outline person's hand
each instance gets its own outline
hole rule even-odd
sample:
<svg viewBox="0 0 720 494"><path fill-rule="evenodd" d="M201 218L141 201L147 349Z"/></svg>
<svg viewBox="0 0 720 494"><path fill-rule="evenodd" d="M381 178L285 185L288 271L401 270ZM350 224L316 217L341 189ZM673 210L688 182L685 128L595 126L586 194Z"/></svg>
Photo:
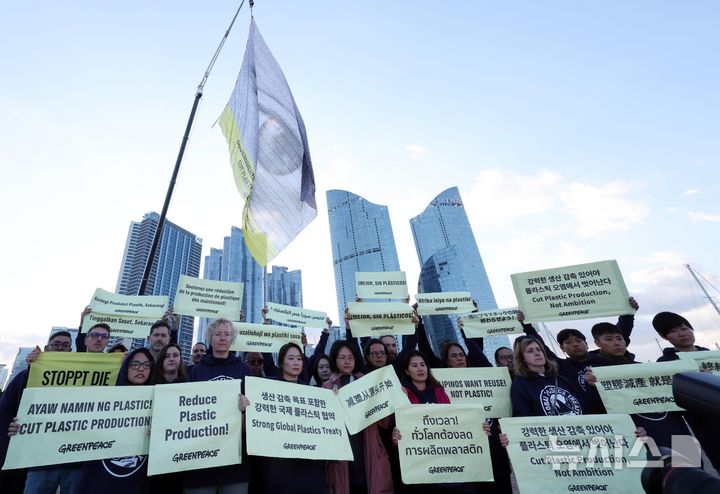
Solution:
<svg viewBox="0 0 720 494"><path fill-rule="evenodd" d="M355 302L362 302L362 298L356 295L355 300Z"/></svg>
<svg viewBox="0 0 720 494"><path fill-rule="evenodd" d="M491 434L491 426L488 420L486 419L483 423L482 425L483 431L487 436L490 436Z"/></svg>
<svg viewBox="0 0 720 494"><path fill-rule="evenodd" d="M584 374L586 383L591 385L592 386L596 386L597 379L593 372L592 371L592 367L588 365L585 369L585 373Z"/></svg>
<svg viewBox="0 0 720 494"><path fill-rule="evenodd" d="M9 425L8 430L8 436L12 437L18 434L20 428L20 424L17 417L14 417Z"/></svg>
<svg viewBox="0 0 720 494"><path fill-rule="evenodd" d="M462 330L464 329L464 321L462 317L458 317L457 319L457 323L458 327Z"/></svg>
<svg viewBox="0 0 720 494"><path fill-rule="evenodd" d="M637 427L635 431L635 436L639 438L643 438L647 437L647 433L645 429L642 427Z"/></svg>
<svg viewBox="0 0 720 494"><path fill-rule="evenodd" d="M240 322L244 322L245 320L245 315L244 310L241 309L239 315L239 320Z"/></svg>
<svg viewBox="0 0 720 494"><path fill-rule="evenodd" d="M392 440L394 445L397 445L400 440L401 440L402 436L399 429L396 426L393 430L392 435Z"/></svg>
<svg viewBox="0 0 720 494"><path fill-rule="evenodd" d="M332 325L332 321L327 315L325 320L327 327L328 328L323 328L323 331L327 332L331 329Z"/></svg>
<svg viewBox="0 0 720 494"><path fill-rule="evenodd" d="M499 439L500 443L503 447L507 448L509 444L509 440L506 434L505 434L501 432L499 435Z"/></svg>
<svg viewBox="0 0 720 494"><path fill-rule="evenodd" d="M416 313L413 313L413 315L411 319L412 323L417 327L421 321L419 317Z"/></svg>
<svg viewBox="0 0 720 494"><path fill-rule="evenodd" d="M523 312L518 310L516 314L516 318L519 323L523 324L525 319L524 313Z"/></svg>
<svg viewBox="0 0 720 494"><path fill-rule="evenodd" d="M35 345L37 346L28 354L26 358L26 362L28 365L36 361L39 355L42 351L39 346Z"/></svg>
<svg viewBox="0 0 720 494"><path fill-rule="evenodd" d="M635 297L630 297L628 300L629 304L635 311L639 310L639 306L638 302L633 298Z"/></svg>
<svg viewBox="0 0 720 494"><path fill-rule="evenodd" d="M406 297L402 300L404 304L409 304L410 300L409 294L407 297Z"/></svg>
<svg viewBox="0 0 720 494"><path fill-rule="evenodd" d="M245 395L240 394L239 397L239 409L241 413L245 413L246 409L250 405L250 401L248 399Z"/></svg>
<svg viewBox="0 0 720 494"><path fill-rule="evenodd" d="M307 337L304 331L302 331L301 334L301 343L303 347L307 346Z"/></svg>
<svg viewBox="0 0 720 494"><path fill-rule="evenodd" d="M344 320L346 324L346 327L349 327L351 316L349 312L349 308L346 307L344 313Z"/></svg>

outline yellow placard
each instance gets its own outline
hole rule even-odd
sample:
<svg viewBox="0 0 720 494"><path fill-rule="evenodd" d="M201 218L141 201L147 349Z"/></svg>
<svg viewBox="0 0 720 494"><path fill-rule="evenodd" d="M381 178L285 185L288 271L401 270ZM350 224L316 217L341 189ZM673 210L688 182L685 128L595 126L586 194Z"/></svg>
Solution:
<svg viewBox="0 0 720 494"><path fill-rule="evenodd" d="M401 406L396 409L396 422L402 436L398 446L402 480L406 484L476 482L493 481L493 475L489 449L488 439L483 430L484 415L477 407L460 405L434 404Z"/></svg>
<svg viewBox="0 0 720 494"><path fill-rule="evenodd" d="M89 305L93 312L109 315L119 315L136 318L151 318L160 319L164 314L168 306L168 297L164 295L160 296L136 296L115 294L97 287Z"/></svg>
<svg viewBox="0 0 720 494"><path fill-rule="evenodd" d="M294 326L307 326L319 328L325 328L327 324L326 321L328 315L324 312L311 310L298 307L290 306L267 302L265 307L268 309L267 318L278 322Z"/></svg>
<svg viewBox="0 0 720 494"><path fill-rule="evenodd" d="M399 335L414 334L415 326L412 320L413 311L411 307L401 302L353 302L348 306L353 337L379 337L390 334Z"/></svg>
<svg viewBox="0 0 720 494"><path fill-rule="evenodd" d="M254 455L283 458L302 458L316 460L352 460L353 456L339 403L332 390L254 377L248 377L245 386L245 393L251 404L246 413L248 454Z"/></svg>
<svg viewBox="0 0 720 494"><path fill-rule="evenodd" d="M406 275L403 271L395 272L355 272L356 288L356 297L363 299L407 299L408 293Z"/></svg>
<svg viewBox="0 0 720 494"><path fill-rule="evenodd" d="M699 368L717 375L720 375L720 351L696 351L692 352L677 352L678 357L682 360L695 360L698 364Z"/></svg>
<svg viewBox="0 0 720 494"><path fill-rule="evenodd" d="M672 381L674 373L698 371L698 364L693 360L674 360L676 361L594 367L593 372L597 379L596 386L605 407L609 413L647 413L685 410L675 404L672 389Z"/></svg>
<svg viewBox="0 0 720 494"><path fill-rule="evenodd" d="M20 432L11 438L4 469L57 465L107 458L147 454L150 422L152 410L153 390L152 386L123 386L117 387L67 388L26 388L23 394L18 413Z"/></svg>
<svg viewBox="0 0 720 494"><path fill-rule="evenodd" d="M174 313L184 315L210 318L214 319L221 318L235 319L239 317L241 309L243 294L243 283L237 282L228 282L200 279L184 275L180 275L174 300L173 307Z"/></svg>
<svg viewBox="0 0 720 494"><path fill-rule="evenodd" d="M81 333L87 333L92 326L98 323L107 323L111 328L111 336L115 336L125 338L137 338L144 339L149 335L149 331L152 324L159 320L162 316L147 318L135 317L120 315L105 314L92 312L84 317L81 329Z"/></svg>
<svg viewBox="0 0 720 494"><path fill-rule="evenodd" d="M508 417L512 415L510 395L511 378L507 367L475 367L471 368L450 368L432 369L433 376L437 379L445 390L453 404L469 404L481 406L484 416L493 418Z"/></svg>
<svg viewBox="0 0 720 494"><path fill-rule="evenodd" d="M36 360L30 366L27 387L106 386L114 386L124 357L124 353L94 353L82 352L78 353L62 352L41 352Z"/></svg>
<svg viewBox="0 0 720 494"><path fill-rule="evenodd" d="M238 334L230 349L232 351L265 352L278 352L281 346L289 342L294 342L302 347L301 340L301 331L296 328L262 324L257 324L237 322L232 322Z"/></svg>
<svg viewBox="0 0 720 494"><path fill-rule="evenodd" d="M525 316L526 320L536 322L574 320L635 313L628 303L629 295L621 273L615 260L597 262L515 274L510 275L519 306Z"/></svg>
<svg viewBox="0 0 720 494"><path fill-rule="evenodd" d="M429 293L417 294L415 298L418 305L417 310L419 315L432 315L465 314L470 313L475 309L470 292L438 292L436 293Z"/></svg>
<svg viewBox="0 0 720 494"><path fill-rule="evenodd" d="M517 320L518 307L510 308L479 312L470 314L462 317L463 328L465 335L469 338L479 338L493 336L499 336L524 333L523 327Z"/></svg>
<svg viewBox="0 0 720 494"><path fill-rule="evenodd" d="M235 464L241 463L242 415L239 409L239 397L241 389L241 380L230 380L158 385L155 389L155 405L152 416L152 432L149 451L148 475L152 475Z"/></svg>
<svg viewBox="0 0 720 494"><path fill-rule="evenodd" d="M520 492L524 494L546 494L550 492L603 492L615 494L636 494L644 491L639 477L646 463L646 450L644 444L635 438L635 426L628 415L583 415L577 416L565 415L548 417L521 417L500 419L501 430L507 435L509 442L507 449Z"/></svg>
<svg viewBox="0 0 720 494"><path fill-rule="evenodd" d="M376 370L341 388L337 395L345 416L345 422L350 433L354 434L374 423L393 413L396 407L405 404L409 404L409 400L402 390L393 366L387 366Z"/></svg>

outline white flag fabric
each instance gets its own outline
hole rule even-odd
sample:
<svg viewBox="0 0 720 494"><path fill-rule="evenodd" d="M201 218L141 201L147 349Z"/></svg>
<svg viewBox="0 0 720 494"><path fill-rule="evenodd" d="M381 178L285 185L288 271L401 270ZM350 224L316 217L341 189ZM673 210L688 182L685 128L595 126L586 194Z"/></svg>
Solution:
<svg viewBox="0 0 720 494"><path fill-rule="evenodd" d="M252 19L245 53L239 75L231 97L220 118L220 125L228 143L234 177L238 190L245 201L243 216L244 239L253 257L260 265L265 266L285 248L317 215L314 177L304 124L282 71L264 41L255 23Z"/></svg>

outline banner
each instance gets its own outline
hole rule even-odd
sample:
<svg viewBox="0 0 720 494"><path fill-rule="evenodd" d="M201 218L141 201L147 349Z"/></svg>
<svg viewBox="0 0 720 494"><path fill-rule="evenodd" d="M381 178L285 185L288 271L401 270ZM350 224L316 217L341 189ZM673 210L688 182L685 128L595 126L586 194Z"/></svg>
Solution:
<svg viewBox="0 0 720 494"><path fill-rule="evenodd" d="M695 360L700 368L717 375L720 375L720 351L695 351L693 352L677 352L678 357L682 360Z"/></svg>
<svg viewBox="0 0 720 494"><path fill-rule="evenodd" d="M92 312L84 317L82 326L80 329L80 333L87 333L90 327L98 323L107 323L111 328L111 337L146 339L149 334L152 324L161 319L162 316L147 318L120 316L122 315L111 315Z"/></svg>
<svg viewBox="0 0 720 494"><path fill-rule="evenodd" d="M173 305L173 310L175 314L210 318L214 319L221 318L234 319L239 317L241 309L243 294L243 283L237 282L229 282L200 279L180 274Z"/></svg>
<svg viewBox="0 0 720 494"><path fill-rule="evenodd" d="M359 379L339 389L337 396L341 403L349 433L354 434L374 423L393 413L396 407L405 404L409 404L409 400L402 390L393 366L389 365L373 371Z"/></svg>
<svg viewBox="0 0 720 494"><path fill-rule="evenodd" d="M233 321L233 325L238 332L237 336L230 349L231 351L256 352L278 352L281 346L289 342L293 342L297 344L302 348L301 337L301 331L295 328L263 324L257 324L237 322Z"/></svg>
<svg viewBox="0 0 720 494"><path fill-rule="evenodd" d="M241 390L241 379L189 383L169 384L155 386L155 406L152 413L152 433L150 438L148 475L207 468L241 463L242 415L239 409L239 397Z"/></svg>
<svg viewBox="0 0 720 494"><path fill-rule="evenodd" d="M295 326L308 326L318 328L323 328L327 327L327 314L324 312L305 309L297 307L278 304L267 302L266 307L268 309L266 317L274 321Z"/></svg>
<svg viewBox="0 0 720 494"><path fill-rule="evenodd" d="M89 305L93 312L108 315L122 315L137 318L148 318L161 319L168 307L168 296L136 296L115 294L99 288L97 288Z"/></svg>
<svg viewBox="0 0 720 494"><path fill-rule="evenodd" d="M356 288L356 297L363 299L404 299L408 298L408 293L406 275L402 270L397 272L355 272Z"/></svg>
<svg viewBox="0 0 720 494"><path fill-rule="evenodd" d="M484 415L478 412L477 407L458 405L434 404L418 405L399 406L395 411L397 426L402 436L398 444L398 449L402 479L405 484L448 483L493 481L493 475L488 440L483 430Z"/></svg>
<svg viewBox="0 0 720 494"><path fill-rule="evenodd" d="M353 337L363 337L367 336L378 338L384 335L403 335L415 333L415 326L412 321L413 309L405 303L397 302L353 302L348 305Z"/></svg>
<svg viewBox="0 0 720 494"><path fill-rule="evenodd" d="M298 384L253 377L248 377L245 383L245 392L250 404L246 412L247 449L249 454L281 458L302 458L316 460L353 460L353 456L339 403L331 390Z"/></svg>
<svg viewBox="0 0 720 494"><path fill-rule="evenodd" d="M491 336L499 336L515 334L523 334L523 326L516 320L518 308L499 309L474 313L462 317L463 329L466 337L471 338L479 338Z"/></svg>
<svg viewBox="0 0 720 494"><path fill-rule="evenodd" d="M516 274L511 275L513 286L520 308L523 312L526 320L535 322L573 320L630 314L635 312L628 304L629 295L616 260L603 261Z"/></svg>
<svg viewBox="0 0 720 494"><path fill-rule="evenodd" d="M605 492L615 494L635 494L644 492L640 478L642 469L646 464L646 451L643 443L635 438L635 426L628 415L589 415L571 416L567 415L550 417L521 417L500 419L501 430L507 435L509 442L507 449L520 492L524 494L540 494L568 492Z"/></svg>
<svg viewBox="0 0 720 494"><path fill-rule="evenodd" d="M53 352L41 352L36 360L30 366L27 387L88 386L115 386L118 374L125 355L121 353Z"/></svg>
<svg viewBox="0 0 720 494"><path fill-rule="evenodd" d="M417 310L419 315L467 314L475 310L470 292L439 292L437 293L429 293L417 294L415 297L418 306Z"/></svg>
<svg viewBox="0 0 720 494"><path fill-rule="evenodd" d="M681 372L698 371L698 364L693 360L674 360L676 361L595 367L592 371L597 379L596 386L605 407L609 413L644 413L674 411L684 410L675 404L672 389L672 383L673 375Z"/></svg>
<svg viewBox="0 0 720 494"><path fill-rule="evenodd" d="M147 454L153 397L153 386L107 387L79 388L28 388L24 390L18 413L20 432L11 438L4 469L57 465L108 458Z"/></svg>
<svg viewBox="0 0 720 494"><path fill-rule="evenodd" d="M432 369L432 374L440 383L445 390L453 404L470 404L482 406L482 416L495 418L512 416L510 395L511 378L507 367L473 367L471 368L448 368Z"/></svg>

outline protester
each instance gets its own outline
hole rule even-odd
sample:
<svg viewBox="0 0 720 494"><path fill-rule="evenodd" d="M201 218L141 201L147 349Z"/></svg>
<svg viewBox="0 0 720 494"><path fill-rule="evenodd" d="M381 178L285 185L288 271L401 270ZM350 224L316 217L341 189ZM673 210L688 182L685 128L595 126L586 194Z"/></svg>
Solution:
<svg viewBox="0 0 720 494"><path fill-rule="evenodd" d="M231 321L223 317L212 322L206 329L206 341L209 341L211 350L201 361L193 367L190 376L191 382L218 380L243 379L247 376L252 375L250 368L229 349L238 335ZM224 494L246 494L250 477L250 460L243 446L242 464L223 466L185 472L184 483L186 494L200 494L215 493L218 489Z"/></svg>
<svg viewBox="0 0 720 494"><path fill-rule="evenodd" d="M127 353L128 349L127 348L124 344L120 343L116 343L116 344L109 348L107 353Z"/></svg>
<svg viewBox="0 0 720 494"><path fill-rule="evenodd" d="M207 347L205 343L201 342L198 342L193 345L191 352L191 361L193 365L198 364L207 353Z"/></svg>
<svg viewBox="0 0 720 494"><path fill-rule="evenodd" d="M384 343L380 339L372 338L365 343L363 350L366 372L370 372L386 366L388 363L388 352Z"/></svg>
<svg viewBox="0 0 720 494"><path fill-rule="evenodd" d="M513 350L507 347L502 346L496 349L494 353L494 359L497 367L506 367L513 377L514 371L514 357Z"/></svg>
<svg viewBox="0 0 720 494"><path fill-rule="evenodd" d="M387 421L383 420L372 424L359 433L350 435L350 442L353 453L354 461L329 461L327 467L327 485L328 491L336 494L344 494L366 492L370 494L384 494L393 492L393 480L387 451L381 440L378 430L378 426L387 426ZM324 388L336 390L360 378L363 374L359 372L360 364L360 356L352 343L346 340L338 340L333 345L330 353L331 377L323 384Z"/></svg>
<svg viewBox="0 0 720 494"><path fill-rule="evenodd" d="M325 486L325 462L319 460L284 458L256 457L252 460L259 464L258 472L259 478L252 477L252 490L261 493L286 494L315 494L324 492ZM281 371L280 376L275 377L276 380L302 385L307 384L303 379L304 357L301 347L294 343L287 343L281 347L278 353L278 364Z"/></svg>
<svg viewBox="0 0 720 494"><path fill-rule="evenodd" d="M144 494L149 492L149 480L147 476L147 455L142 455L136 456L89 461L83 465L78 486L77 494ZM136 385L150 385L154 360L149 349L139 348L129 353L124 360L116 384L117 386ZM166 490L168 494L181 491Z"/></svg>
<svg viewBox="0 0 720 494"><path fill-rule="evenodd" d="M147 338L148 347L155 360L158 361L159 352L171 342L171 329L167 320L159 320L151 325L149 334Z"/></svg>
<svg viewBox="0 0 720 494"><path fill-rule="evenodd" d="M80 464L68 464L28 469L0 470L0 485L4 494L19 494L25 491L31 494L48 492L54 494L59 487L61 494L73 493L76 486L80 471ZM17 416L24 389L27 385L30 366L17 374L8 384L0 400L0 432L0 464L4 464L9 442L9 436L3 432L9 430L10 425ZM59 331L51 335L44 350L51 352L57 351L64 352L70 352L72 347L72 338L70 333L66 331ZM48 485L47 489L42 489L42 485ZM39 352L39 347L35 348Z"/></svg>
<svg viewBox="0 0 720 494"><path fill-rule="evenodd" d="M321 355L316 361L314 366L313 373L313 378L315 382L315 386L321 387L329 380L332 372L328 355Z"/></svg>
<svg viewBox="0 0 720 494"><path fill-rule="evenodd" d="M663 349L662 355L656 360L659 362L676 360L680 358L678 353L685 352L708 351L707 348L695 345L695 337L694 330L688 320L678 314L671 312L660 312L654 316L652 323L655 330L663 338L674 346ZM683 414L716 471L720 471L720 444L717 439L720 438L720 417L715 417L689 412Z"/></svg>
<svg viewBox="0 0 720 494"><path fill-rule="evenodd" d="M188 377L182 357L182 352L180 346L175 343L171 343L161 349L156 360L152 378L152 384L180 383L188 381Z"/></svg>
<svg viewBox="0 0 720 494"><path fill-rule="evenodd" d="M251 371L251 375L255 377L266 377L264 370L265 359L262 353L258 352L243 352L243 360L247 365Z"/></svg>

